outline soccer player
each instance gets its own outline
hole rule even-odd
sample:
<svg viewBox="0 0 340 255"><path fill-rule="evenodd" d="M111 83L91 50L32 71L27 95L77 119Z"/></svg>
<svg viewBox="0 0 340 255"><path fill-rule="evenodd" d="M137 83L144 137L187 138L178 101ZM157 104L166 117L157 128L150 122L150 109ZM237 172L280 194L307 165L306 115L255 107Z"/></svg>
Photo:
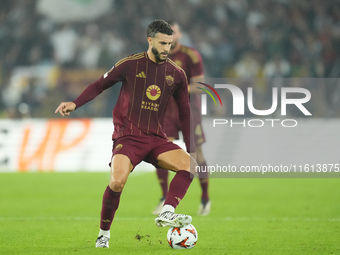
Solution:
<svg viewBox="0 0 340 255"><path fill-rule="evenodd" d="M162 20L155 20L147 27L147 39L149 46L147 52L131 55L117 62L112 69L86 88L74 102L62 102L55 111L64 116L75 110L96 97L106 89L121 81L122 86L118 100L113 110L114 131L112 136L113 142L113 149L111 163L110 181L103 195L101 215L100 230L96 243L96 247L109 247L110 231L111 224L119 204L121 193L129 175L137 164L143 160L151 164L177 172L170 184L169 190L160 214L155 218L155 223L158 227L171 226L181 227L191 223L192 217L188 215L174 213L175 209L184 196L192 181L190 170L190 165L195 169L195 146L191 137L190 126L191 115L186 74L180 67L167 57L173 40L173 31L168 23ZM163 123L168 100L173 97L178 105L179 117L187 150L191 155L167 139L163 129Z"/></svg>
<svg viewBox="0 0 340 255"><path fill-rule="evenodd" d="M169 54L169 58L181 67L186 72L188 83L192 82L193 85L197 81L201 81L204 76L203 63L202 58L198 52L195 49L181 45L179 41L182 35L181 33L180 26L175 22L169 22L173 31L173 40ZM188 87L190 94L195 137L194 138L198 166L206 167L206 163L202 151L202 145L205 141L205 138L201 124L200 96L199 94L200 90L195 86L190 86ZM167 107L164 124L164 131L168 138L172 141L179 138L179 132L181 128L179 119L177 106L174 99L170 99L169 106ZM202 192L201 201L197 214L204 216L210 213L211 204L208 193L208 172L198 172L198 175ZM151 213L155 215L158 215L162 209L165 200L168 193L168 171L161 168L156 169L158 179L162 190L162 197L158 205Z"/></svg>

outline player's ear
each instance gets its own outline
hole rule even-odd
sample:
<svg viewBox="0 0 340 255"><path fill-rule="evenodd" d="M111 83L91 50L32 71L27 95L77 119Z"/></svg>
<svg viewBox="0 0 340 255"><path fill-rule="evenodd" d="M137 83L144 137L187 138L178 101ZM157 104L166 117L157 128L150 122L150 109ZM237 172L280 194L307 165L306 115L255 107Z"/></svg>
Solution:
<svg viewBox="0 0 340 255"><path fill-rule="evenodd" d="M152 37L147 37L147 40L150 46L152 46L152 40L153 42Z"/></svg>

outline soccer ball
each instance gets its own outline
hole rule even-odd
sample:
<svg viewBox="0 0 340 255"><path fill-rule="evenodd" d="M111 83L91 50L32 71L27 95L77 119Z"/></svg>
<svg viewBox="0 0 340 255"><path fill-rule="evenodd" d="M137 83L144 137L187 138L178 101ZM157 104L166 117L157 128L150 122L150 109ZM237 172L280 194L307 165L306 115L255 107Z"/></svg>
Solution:
<svg viewBox="0 0 340 255"><path fill-rule="evenodd" d="M198 237L197 231L196 231L195 227L191 224L188 225L181 228L177 227L172 227L168 230L167 235L167 241L171 248L176 249L189 249L193 248L196 244Z"/></svg>

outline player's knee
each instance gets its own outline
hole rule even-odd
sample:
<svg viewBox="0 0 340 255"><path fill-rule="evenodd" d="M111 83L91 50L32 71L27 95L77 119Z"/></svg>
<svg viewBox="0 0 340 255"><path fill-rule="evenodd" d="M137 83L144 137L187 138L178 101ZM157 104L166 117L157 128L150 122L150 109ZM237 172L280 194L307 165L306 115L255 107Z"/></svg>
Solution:
<svg viewBox="0 0 340 255"><path fill-rule="evenodd" d="M176 169L177 171L180 170L190 171L190 159L186 157L182 157L184 158L179 158L177 162L177 169Z"/></svg>
<svg viewBox="0 0 340 255"><path fill-rule="evenodd" d="M110 189L116 192L121 192L123 189L125 185L125 182L120 180L113 180L113 181L111 180L109 184Z"/></svg>

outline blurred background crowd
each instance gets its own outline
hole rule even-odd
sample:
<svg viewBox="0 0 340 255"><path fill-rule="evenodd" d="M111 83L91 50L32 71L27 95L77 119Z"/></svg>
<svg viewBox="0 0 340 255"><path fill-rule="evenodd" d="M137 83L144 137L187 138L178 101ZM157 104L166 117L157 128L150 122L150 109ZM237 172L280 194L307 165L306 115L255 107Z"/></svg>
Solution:
<svg viewBox="0 0 340 255"><path fill-rule="evenodd" d="M74 100L87 85L97 79L123 57L147 50L146 27L153 19L175 20L181 25L183 34L182 44L196 48L203 57L206 77L221 78L335 78L321 85L308 83L304 86L311 90L317 90L318 102L314 107L320 109L320 117L325 109L338 106L340 91L336 81L340 74L340 1L336 0L171 0L164 1L150 0L1 0L0 11L0 118L21 118L26 117L53 118L55 109L61 101ZM101 100L96 100L74 112L73 117L110 117L112 108L116 102L119 86L115 86L101 95ZM270 85L255 85L256 93L269 93ZM67 6L74 6L86 13L77 12Z"/></svg>

